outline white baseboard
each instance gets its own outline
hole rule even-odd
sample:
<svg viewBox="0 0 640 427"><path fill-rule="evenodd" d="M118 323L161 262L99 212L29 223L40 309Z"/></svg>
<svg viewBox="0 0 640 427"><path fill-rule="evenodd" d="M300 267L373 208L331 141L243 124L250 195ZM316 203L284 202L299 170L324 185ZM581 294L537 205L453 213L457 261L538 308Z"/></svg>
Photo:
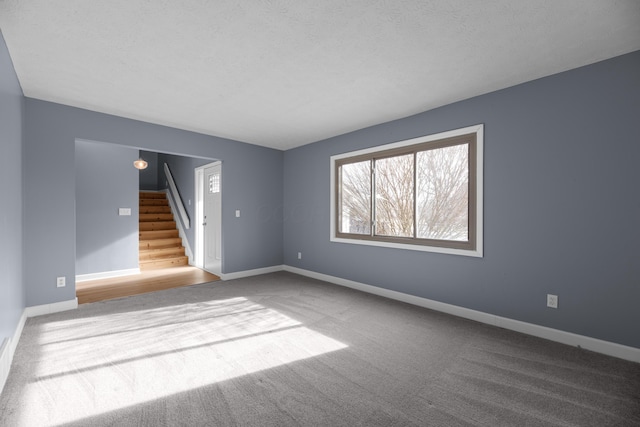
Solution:
<svg viewBox="0 0 640 427"><path fill-rule="evenodd" d="M510 330L581 348L622 359L640 363L640 349L555 329L490 314L403 293L373 286L337 277L285 265L283 270L365 292L461 317Z"/></svg>
<svg viewBox="0 0 640 427"><path fill-rule="evenodd" d="M126 276L140 274L140 268L133 268L131 269L118 270L78 275L76 275L75 279L76 283L94 280L107 279Z"/></svg>
<svg viewBox="0 0 640 427"><path fill-rule="evenodd" d="M0 393L1 393L7 380L13 359L17 345L23 330L27 318L69 310L77 308L78 304L77 297L71 300L61 302L28 307L24 309L19 321L14 332L13 336L5 339L0 348Z"/></svg>
<svg viewBox="0 0 640 427"><path fill-rule="evenodd" d="M4 338L0 346L0 394L3 389L9 374L11 363L13 359L13 355L9 348L10 347L11 339L9 338Z"/></svg>
<svg viewBox="0 0 640 427"><path fill-rule="evenodd" d="M247 277L276 272L284 270L284 266L282 265L275 266L262 268L231 273L223 274L218 274L222 281L237 279Z"/></svg>
<svg viewBox="0 0 640 427"><path fill-rule="evenodd" d="M14 332L13 336L5 339L0 347L0 393L1 393L8 377L15 352L17 345L26 321L27 315L26 316L26 309L21 316Z"/></svg>
<svg viewBox="0 0 640 427"><path fill-rule="evenodd" d="M75 299L60 302L27 307L25 308L25 312L27 317L34 317L64 311L75 309L78 307L78 302L77 298L73 298Z"/></svg>

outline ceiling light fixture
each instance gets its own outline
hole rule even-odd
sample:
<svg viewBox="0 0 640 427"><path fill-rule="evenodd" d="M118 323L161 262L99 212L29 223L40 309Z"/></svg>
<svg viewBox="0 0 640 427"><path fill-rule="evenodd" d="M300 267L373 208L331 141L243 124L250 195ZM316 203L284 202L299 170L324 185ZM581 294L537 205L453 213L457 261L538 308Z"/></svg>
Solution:
<svg viewBox="0 0 640 427"><path fill-rule="evenodd" d="M140 170L145 169L147 168L148 164L141 156L140 158L133 162L134 167Z"/></svg>

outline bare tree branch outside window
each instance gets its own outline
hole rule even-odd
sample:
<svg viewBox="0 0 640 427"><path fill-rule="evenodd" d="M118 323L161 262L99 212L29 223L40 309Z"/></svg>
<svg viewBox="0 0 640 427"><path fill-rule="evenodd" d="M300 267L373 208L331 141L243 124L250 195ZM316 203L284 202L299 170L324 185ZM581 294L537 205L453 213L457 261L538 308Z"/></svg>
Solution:
<svg viewBox="0 0 640 427"><path fill-rule="evenodd" d="M345 233L362 234L369 235L371 232L371 170L370 161L365 161L356 163L346 164L341 167L340 222L340 231Z"/></svg>
<svg viewBox="0 0 640 427"><path fill-rule="evenodd" d="M422 136L331 156L331 241L335 242L482 257L484 236L483 187L484 125L479 124L440 133Z"/></svg>
<svg viewBox="0 0 640 427"><path fill-rule="evenodd" d="M412 153L405 155L375 160L375 214L376 234L385 236L412 237L414 229L413 218L414 195L413 184L414 157Z"/></svg>
<svg viewBox="0 0 640 427"><path fill-rule="evenodd" d="M469 170L469 157L468 144L459 144L407 154L341 165L340 232L370 235L372 231L370 225L375 223L375 236L412 237L429 239L467 241L469 234L468 222ZM372 210L372 193L371 166L375 166L374 204L375 214Z"/></svg>
<svg viewBox="0 0 640 427"><path fill-rule="evenodd" d="M468 240L468 199L469 181L468 158L468 144L461 144L417 153L417 210L416 215L418 226L417 238L422 238L446 240Z"/></svg>

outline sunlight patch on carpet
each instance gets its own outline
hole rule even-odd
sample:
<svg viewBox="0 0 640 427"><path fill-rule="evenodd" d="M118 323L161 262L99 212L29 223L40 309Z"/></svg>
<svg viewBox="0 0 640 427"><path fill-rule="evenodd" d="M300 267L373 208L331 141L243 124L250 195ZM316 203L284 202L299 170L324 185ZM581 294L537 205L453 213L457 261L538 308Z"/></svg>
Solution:
<svg viewBox="0 0 640 427"><path fill-rule="evenodd" d="M299 322L272 309L241 297L204 303L179 305L117 314L113 316L94 317L40 325L38 349L40 353L32 382L27 385L21 409L24 424L51 425L62 424L133 406L164 397L295 362L346 348L345 344L310 329Z"/></svg>

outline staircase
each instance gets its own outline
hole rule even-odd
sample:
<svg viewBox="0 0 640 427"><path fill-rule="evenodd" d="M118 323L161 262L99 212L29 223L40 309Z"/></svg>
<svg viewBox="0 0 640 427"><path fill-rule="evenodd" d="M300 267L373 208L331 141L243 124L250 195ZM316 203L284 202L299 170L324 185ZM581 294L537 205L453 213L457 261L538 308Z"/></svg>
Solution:
<svg viewBox="0 0 640 427"><path fill-rule="evenodd" d="M188 265L188 260L174 219L165 193L147 192L140 192L139 199L139 262L140 270L149 270Z"/></svg>

